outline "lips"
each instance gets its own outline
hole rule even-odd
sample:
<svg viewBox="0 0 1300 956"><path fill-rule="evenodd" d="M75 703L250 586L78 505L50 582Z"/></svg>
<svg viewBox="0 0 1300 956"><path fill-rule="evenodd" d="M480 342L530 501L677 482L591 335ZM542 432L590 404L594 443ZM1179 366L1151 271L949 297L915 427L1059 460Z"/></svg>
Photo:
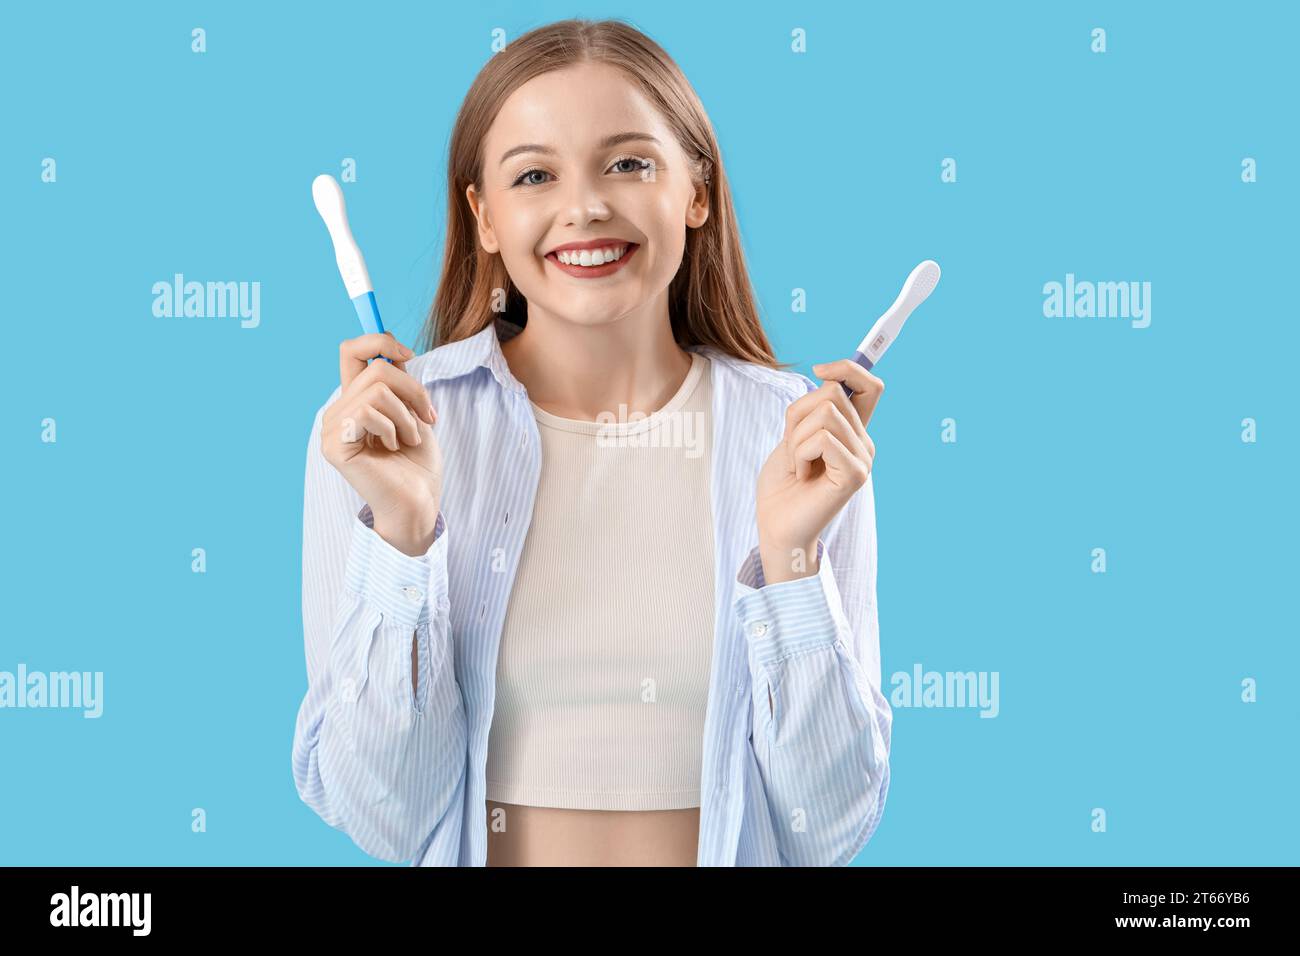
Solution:
<svg viewBox="0 0 1300 956"><path fill-rule="evenodd" d="M614 274L624 267L639 249L639 244L633 243L627 243L627 249L619 259L597 266L584 266L568 264L560 262L556 251L549 252L543 257L556 268L565 273L576 278L598 278Z"/></svg>

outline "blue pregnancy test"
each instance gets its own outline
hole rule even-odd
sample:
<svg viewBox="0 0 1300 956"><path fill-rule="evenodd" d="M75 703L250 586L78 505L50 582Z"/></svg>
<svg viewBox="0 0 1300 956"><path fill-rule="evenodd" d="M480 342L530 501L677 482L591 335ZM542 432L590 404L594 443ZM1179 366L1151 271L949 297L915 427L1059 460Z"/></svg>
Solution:
<svg viewBox="0 0 1300 956"><path fill-rule="evenodd" d="M371 281L361 252L351 232L341 187L332 175L322 174L312 181L312 194L316 208L328 230L333 244L337 264L348 294L355 308L364 333L385 333L380 316ZM391 362L387 357L377 356Z"/></svg>
<svg viewBox="0 0 1300 956"><path fill-rule="evenodd" d="M927 298L936 286L940 277L940 267L932 260L925 260L911 272L897 298L887 311L876 321L853 355L852 360L869 371L877 364L887 349L897 338L905 321L915 308ZM851 397L854 391L846 384L841 383L846 394Z"/></svg>

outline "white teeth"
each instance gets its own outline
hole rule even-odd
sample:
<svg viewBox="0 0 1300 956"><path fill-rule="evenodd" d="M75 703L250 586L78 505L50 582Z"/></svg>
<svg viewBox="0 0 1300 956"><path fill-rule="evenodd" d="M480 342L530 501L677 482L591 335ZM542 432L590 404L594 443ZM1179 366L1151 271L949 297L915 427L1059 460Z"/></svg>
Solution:
<svg viewBox="0 0 1300 956"><path fill-rule="evenodd" d="M626 243L615 247L606 247L597 249L571 250L560 251L557 255L558 260L564 264L585 266L597 266L622 258L628 247Z"/></svg>

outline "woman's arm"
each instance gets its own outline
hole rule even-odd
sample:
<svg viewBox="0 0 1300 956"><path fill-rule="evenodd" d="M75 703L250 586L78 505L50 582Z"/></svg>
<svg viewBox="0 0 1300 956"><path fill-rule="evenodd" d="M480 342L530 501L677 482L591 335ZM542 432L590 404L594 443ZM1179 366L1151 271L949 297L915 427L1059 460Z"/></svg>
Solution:
<svg viewBox="0 0 1300 956"><path fill-rule="evenodd" d="M299 795L327 824L344 832L367 854L393 862L410 860L446 812L466 767L466 720L459 685L455 680L447 582L447 530L441 512L426 554L407 554L374 530L372 513L346 481L320 451L323 408L316 415L307 451L303 539L303 613L308 689L298 712L292 752L293 775Z"/></svg>
<svg viewBox="0 0 1300 956"><path fill-rule="evenodd" d="M733 605L747 639L753 686L753 750L760 769L784 865L836 866L849 864L877 830L888 792L892 712L880 689L880 658L876 593L876 546L873 487L869 477L828 530L827 542L818 541L815 573L767 585L758 547L752 551L738 573Z"/></svg>
<svg viewBox="0 0 1300 956"><path fill-rule="evenodd" d="M755 494L759 543L738 572L734 608L746 635L753 683L753 749L764 782L782 860L789 865L847 865L870 839L881 819L888 791L892 712L880 689L880 659L876 597L876 535L872 470L876 446L865 430L884 389L884 382L850 359L812 366L824 382L819 386L804 378L807 393L787 405L783 435L760 471Z"/></svg>

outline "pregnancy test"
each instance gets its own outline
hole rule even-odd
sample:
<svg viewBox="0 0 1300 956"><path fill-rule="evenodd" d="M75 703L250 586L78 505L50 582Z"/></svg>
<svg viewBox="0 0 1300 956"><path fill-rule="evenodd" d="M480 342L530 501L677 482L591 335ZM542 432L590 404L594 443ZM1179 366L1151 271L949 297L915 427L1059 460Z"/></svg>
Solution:
<svg viewBox="0 0 1300 956"><path fill-rule="evenodd" d="M913 310L929 296L936 286L940 277L940 267L932 260L925 260L912 270L894 303L876 321L853 355L852 360L869 371L877 364L888 348L897 338L906 320ZM842 386L847 395L852 396L854 391L842 381Z"/></svg>
<svg viewBox="0 0 1300 956"><path fill-rule="evenodd" d="M362 254L349 226L343 193L340 186L333 176L324 173L313 180L312 195L317 210L328 229L333 245L337 264L347 292L354 306L364 333L385 333L371 282Z"/></svg>

